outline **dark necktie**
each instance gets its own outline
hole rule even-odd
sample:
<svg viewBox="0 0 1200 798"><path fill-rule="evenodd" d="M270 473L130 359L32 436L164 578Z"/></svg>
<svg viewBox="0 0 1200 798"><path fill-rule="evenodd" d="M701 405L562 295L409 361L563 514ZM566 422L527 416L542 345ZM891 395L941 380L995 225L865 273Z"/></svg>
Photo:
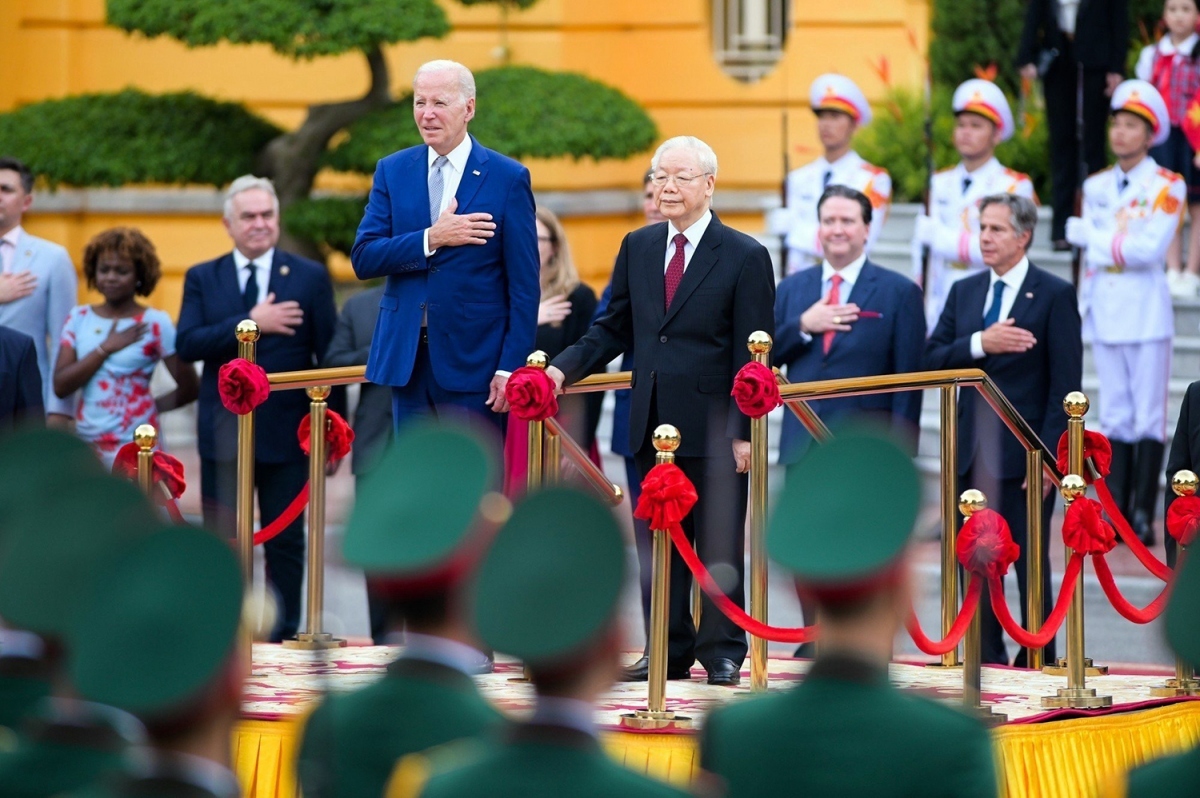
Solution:
<svg viewBox="0 0 1200 798"><path fill-rule="evenodd" d="M831 289L828 297L827 304L832 305L836 305L840 304L840 285L843 280L842 275L834 273L831 278ZM823 334L823 351L826 355L830 349L837 331L829 330Z"/></svg>
<svg viewBox="0 0 1200 798"><path fill-rule="evenodd" d="M968 176L962 179L962 193L965 197L972 183L972 178Z"/></svg>
<svg viewBox="0 0 1200 798"><path fill-rule="evenodd" d="M244 308L248 313L258 302L258 289L256 275L256 268L254 263L250 262L245 267L248 273L248 277L243 292L243 300Z"/></svg>
<svg viewBox="0 0 1200 798"><path fill-rule="evenodd" d="M993 297L992 302L984 317L983 329L986 329L995 324L1000 320L1001 308L1005 284L1000 281L996 281L993 287Z"/></svg>
<svg viewBox="0 0 1200 798"><path fill-rule="evenodd" d="M829 186L832 176L832 170L826 170L823 175L823 188L827 188Z"/></svg>
<svg viewBox="0 0 1200 798"><path fill-rule="evenodd" d="M670 305L682 279L685 265L684 248L687 242L686 236L681 233L674 236L673 241L675 245L675 250L665 272L664 282L665 296L665 309L669 309Z"/></svg>
<svg viewBox="0 0 1200 798"><path fill-rule="evenodd" d="M1121 176L1118 183L1118 188L1120 194L1125 190L1128 185L1129 181L1126 176Z"/></svg>

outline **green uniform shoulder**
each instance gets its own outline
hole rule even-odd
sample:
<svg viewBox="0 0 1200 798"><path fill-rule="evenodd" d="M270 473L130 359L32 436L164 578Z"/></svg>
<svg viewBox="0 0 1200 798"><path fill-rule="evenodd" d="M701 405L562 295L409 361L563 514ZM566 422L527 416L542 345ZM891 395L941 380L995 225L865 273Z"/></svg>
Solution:
<svg viewBox="0 0 1200 798"><path fill-rule="evenodd" d="M1177 796L1194 795L1200 780L1200 747L1174 756L1163 758L1133 770L1129 776L1127 791L1128 798L1170 798Z"/></svg>

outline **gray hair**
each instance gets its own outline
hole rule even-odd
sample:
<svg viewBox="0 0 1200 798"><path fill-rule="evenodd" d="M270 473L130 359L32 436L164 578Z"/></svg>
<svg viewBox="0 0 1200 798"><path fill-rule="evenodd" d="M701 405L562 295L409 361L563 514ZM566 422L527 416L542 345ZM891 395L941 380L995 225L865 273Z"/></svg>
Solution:
<svg viewBox="0 0 1200 798"><path fill-rule="evenodd" d="M717 158L712 148L703 141L693 136L676 136L665 141L658 147L651 161L651 172L657 171L661 157L668 151L676 149L687 149L695 154L703 172L716 176L718 168Z"/></svg>
<svg viewBox="0 0 1200 798"><path fill-rule="evenodd" d="M424 63L416 71L413 81L413 86L415 91L417 79L423 75L447 71L454 72L458 79L460 96L465 100L474 99L476 95L476 86L473 74L467 67L460 63L450 60L440 59Z"/></svg>
<svg viewBox="0 0 1200 798"><path fill-rule="evenodd" d="M271 197L276 214L279 214L279 202L273 182L268 178L248 174L238 177L229 185L225 196L223 214L226 219L233 219L233 201L236 196L246 191L258 189L264 191Z"/></svg>
<svg viewBox="0 0 1200 798"><path fill-rule="evenodd" d="M999 193L984 197L981 201L979 208L980 214L990 205L1001 205L1007 207L1010 212L1010 222L1018 237L1030 232L1030 239L1026 246L1027 251L1032 244L1034 232L1038 220L1037 207L1032 200L1018 195L1006 193Z"/></svg>

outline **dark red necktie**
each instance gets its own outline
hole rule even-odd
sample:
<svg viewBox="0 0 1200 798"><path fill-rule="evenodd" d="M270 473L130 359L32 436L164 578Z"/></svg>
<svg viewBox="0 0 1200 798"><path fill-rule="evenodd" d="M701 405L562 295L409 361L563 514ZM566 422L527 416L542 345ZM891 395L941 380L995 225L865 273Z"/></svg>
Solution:
<svg viewBox="0 0 1200 798"><path fill-rule="evenodd" d="M835 273L831 278L831 288L827 304L832 305L840 304L840 285L843 279L840 275ZM827 354L831 347L836 331L832 330L828 330L823 335L823 352Z"/></svg>
<svg viewBox="0 0 1200 798"><path fill-rule="evenodd" d="M674 236L673 241L675 245L675 250L665 272L664 284L665 292L665 309L669 309L674 296L681 282L684 272L685 261L684 254L684 248L687 242L686 236L681 233Z"/></svg>

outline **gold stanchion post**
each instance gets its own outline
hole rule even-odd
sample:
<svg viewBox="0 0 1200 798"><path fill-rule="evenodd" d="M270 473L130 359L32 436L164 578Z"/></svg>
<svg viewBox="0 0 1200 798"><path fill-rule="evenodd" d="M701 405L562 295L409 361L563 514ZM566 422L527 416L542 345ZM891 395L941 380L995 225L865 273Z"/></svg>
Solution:
<svg viewBox="0 0 1200 798"><path fill-rule="evenodd" d="M527 489L531 492L540 488L543 484L544 446L543 442L545 425L543 421L529 421L528 429ZM549 360L545 352L541 350L536 350L527 357L526 365L544 371L547 367Z"/></svg>
<svg viewBox="0 0 1200 798"><path fill-rule="evenodd" d="M655 529L653 533L652 570L652 591L650 615L648 681L648 707L622 716L620 722L623 727L634 729L686 729L692 726L691 719L666 710L665 693L667 672L671 541L667 530ZM674 426L662 423L654 430L653 441L656 451L656 464L672 464L680 442L680 434Z"/></svg>
<svg viewBox="0 0 1200 798"><path fill-rule="evenodd" d="M765 537L768 488L767 479L768 464L767 417L751 419L751 457L749 498L750 554L750 616L764 625L768 621L768 573ZM750 640L751 670L751 691L756 692L766 691L768 683L768 652L766 639L751 635ZM769 367L769 357L773 342L771 336L763 331L756 331L749 336L748 348L754 361Z"/></svg>
<svg viewBox="0 0 1200 798"><path fill-rule="evenodd" d="M1029 632L1036 633L1040 630L1043 622L1042 612L1043 608L1043 527L1044 475L1041 449L1035 448L1027 451L1027 560L1026 564L1027 578L1027 614ZM1044 666L1044 653L1042 648L1028 650L1027 668L1039 670Z"/></svg>
<svg viewBox="0 0 1200 798"><path fill-rule="evenodd" d="M325 434L328 423L326 401L331 391L330 385L308 387L307 394L310 399L310 426L308 536L308 601L306 630L294 639L283 641L284 648L308 650L320 650L345 646L347 642L321 630L323 612L324 576L326 448Z"/></svg>
<svg viewBox="0 0 1200 798"><path fill-rule="evenodd" d="M692 597L692 605L691 609L693 622L694 626L698 629L700 623L702 612L702 590L693 582Z"/></svg>
<svg viewBox="0 0 1200 798"><path fill-rule="evenodd" d="M141 490L148 496L152 495L154 485L153 478L153 449L157 440L157 432L154 426L147 424L141 424L134 430L134 440L138 446L137 467L138 484Z"/></svg>
<svg viewBox="0 0 1200 798"><path fill-rule="evenodd" d="M967 712L990 724L1006 722L1007 716L981 704L981 611L977 607L964 638L963 647L963 706ZM959 499L958 509L965 518L970 518L974 513L987 507L987 500L985 495L976 488L963 491Z"/></svg>
<svg viewBox="0 0 1200 798"><path fill-rule="evenodd" d="M940 388L941 483L940 488L940 501L942 514L941 593L942 636L948 635L958 612L958 568L955 549L957 529L957 427L958 402L957 389L954 385ZM943 655L941 662L929 666L949 668L961 667L957 648Z"/></svg>
<svg viewBox="0 0 1200 798"><path fill-rule="evenodd" d="M254 470L255 449L254 426L255 410L238 418L236 525L237 544L246 592L250 593L253 578ZM260 336L259 327L253 320L247 319L238 323L234 331L238 342L238 356L252 363L256 361L256 344Z"/></svg>
<svg viewBox="0 0 1200 798"><path fill-rule="evenodd" d="M1152 688L1151 695L1157 697L1200 696L1200 681L1196 678L1195 667L1176 655L1175 664L1175 677L1161 686ZM1172 476L1171 487L1178 497L1194 496L1200 486L1200 479L1194 471L1184 469L1177 472ZM1180 545L1176 562L1176 569L1182 563L1184 555L1184 547Z"/></svg>
<svg viewBox="0 0 1200 798"><path fill-rule="evenodd" d="M1066 663L1067 687L1058 689L1056 696L1042 696L1041 705L1047 708L1100 708L1112 705L1112 697L1098 695L1095 689L1086 687L1087 663L1085 656L1083 575L1081 571L1077 578L1067 620L1067 652ZM1084 416L1089 408L1089 399L1081 392L1070 392L1064 400L1064 408L1068 415L1068 458L1069 472L1062 480L1062 491L1065 506L1086 495L1087 486L1083 476L1084 458Z"/></svg>
<svg viewBox="0 0 1200 798"><path fill-rule="evenodd" d="M543 481L546 486L558 485L561 481L562 442L560 436L545 428L544 444Z"/></svg>

